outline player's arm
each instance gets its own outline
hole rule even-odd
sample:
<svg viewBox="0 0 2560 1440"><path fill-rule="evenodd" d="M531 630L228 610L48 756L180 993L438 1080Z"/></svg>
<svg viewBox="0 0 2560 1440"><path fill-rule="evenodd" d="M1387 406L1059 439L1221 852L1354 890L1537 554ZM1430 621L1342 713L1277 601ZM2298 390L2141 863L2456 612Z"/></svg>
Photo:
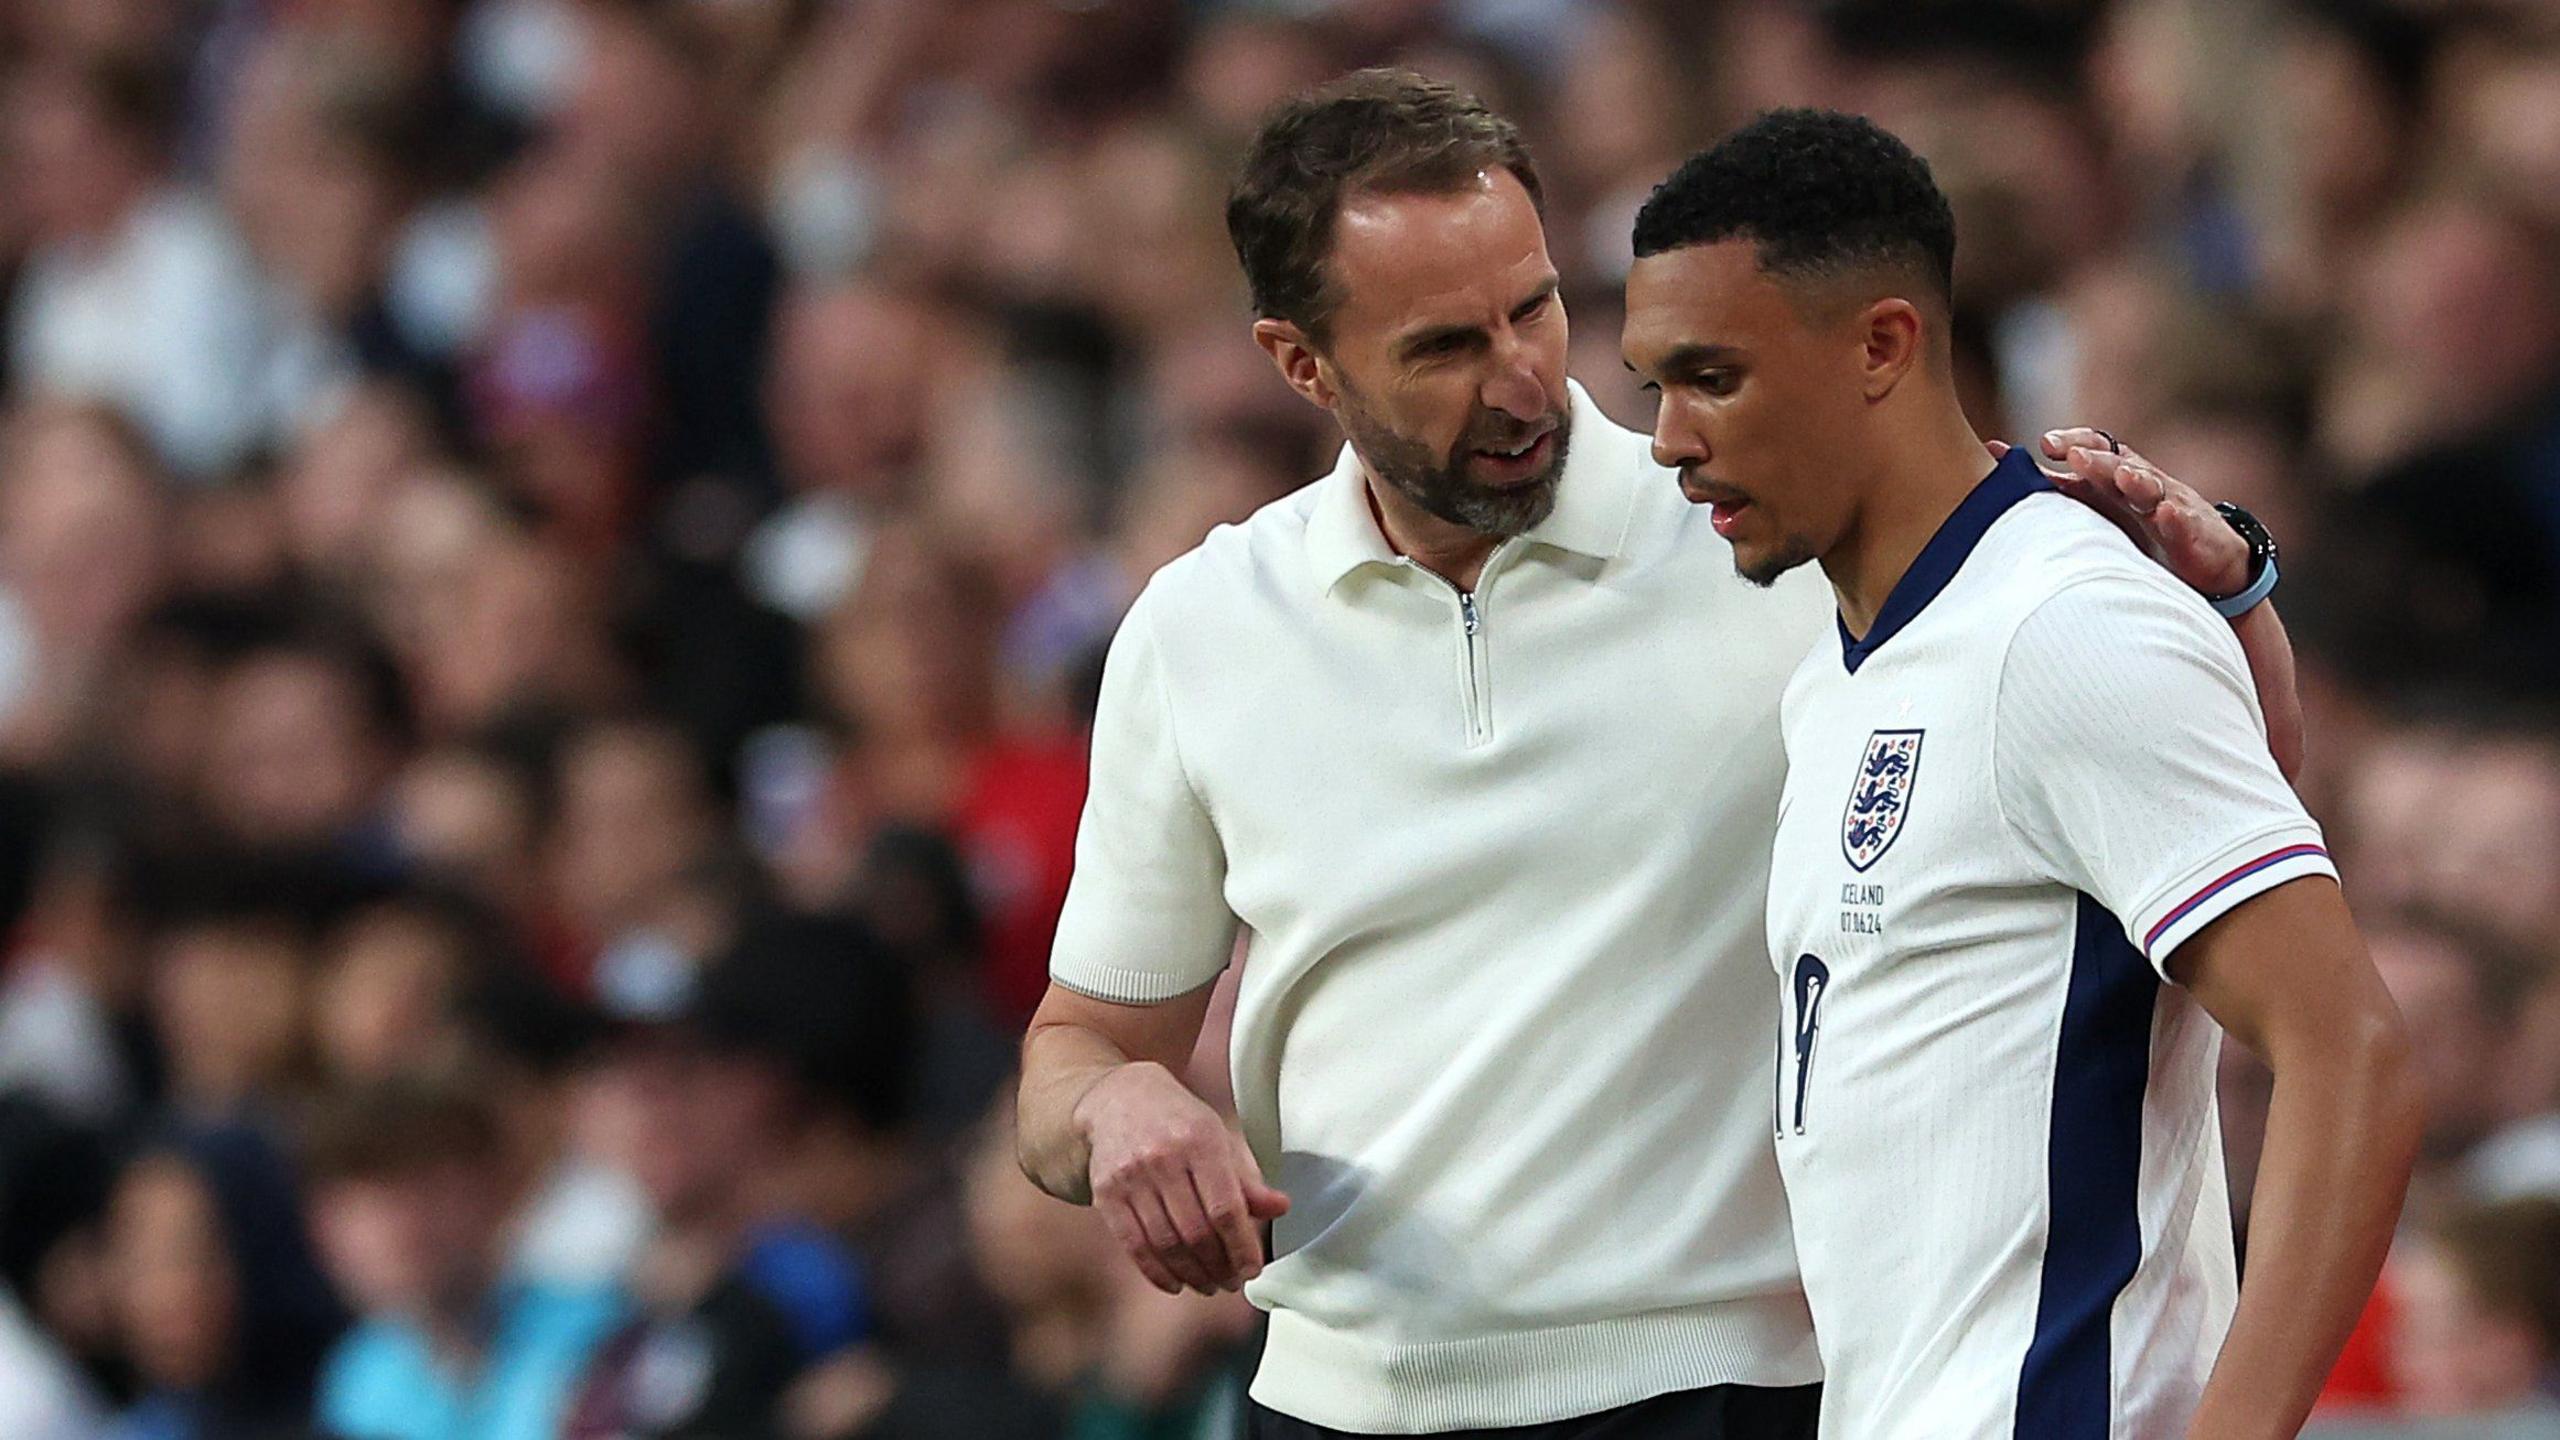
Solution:
<svg viewBox="0 0 2560 1440"><path fill-rule="evenodd" d="M2143 575L2092 575L2060 591L2023 619L2009 646L1995 703L1996 794L2012 834L2049 876L2094 898L2123 922L2126 941L2277 1068L2278 1100L2258 1184L2248 1277L2197 1435L2292 1435L2368 1294L2405 1187L2414 1141L2411 1086L2396 1017L2353 929L2320 833L2272 762L2238 647L2219 619Z"/></svg>
<svg viewBox="0 0 2560 1440"><path fill-rule="evenodd" d="M2289 781L2298 777L2307 752L2307 726L2299 695L2294 654L2290 640L2272 599L2262 601L2231 624L2249 665L2267 725L2268 744L2281 772Z"/></svg>
<svg viewBox="0 0 2560 1440"><path fill-rule="evenodd" d="M2061 491L2104 514L2158 564L2199 593L2211 597L2237 594L2250 580L2250 548L2195 489L2166 474L2130 447L2115 450L2103 432L2084 427L2048 432L2040 443L2045 455L2065 468L2047 472ZM2297 775L2305 755L2307 730L2298 691L2295 659L2288 635L2271 598L2256 605L2230 624L2246 659L2265 721L2268 747L2287 779Z"/></svg>
<svg viewBox="0 0 2560 1440"><path fill-rule="evenodd" d="M1215 1111L1177 1079L1198 1040L1218 976L1231 956L1237 922L1223 900L1225 861L1220 838L1183 765L1163 660L1151 626L1150 596L1142 596L1113 643L1097 708L1088 799L1079 830L1076 865L1052 956L1052 983L1026 1035L1017 1119L1019 1152L1025 1172L1048 1193L1096 1208L1146 1277L1163 1290L1231 1291L1259 1272L1262 1256L1255 1220L1278 1214L1286 1202L1264 1185L1249 1151Z"/></svg>
<svg viewBox="0 0 2560 1440"><path fill-rule="evenodd" d="M2194 1438L2291 1437L2298 1432L2371 1292L2390 1242L2416 1154L2422 1118L2420 1093L2401 1019L2365 952L2339 888L2326 877L2309 877L2266 891L2212 922L2170 957L2170 972L2227 1031L2271 1066L2275 1085L2251 1213L2246 1274L2236 1314L2190 1432Z"/></svg>

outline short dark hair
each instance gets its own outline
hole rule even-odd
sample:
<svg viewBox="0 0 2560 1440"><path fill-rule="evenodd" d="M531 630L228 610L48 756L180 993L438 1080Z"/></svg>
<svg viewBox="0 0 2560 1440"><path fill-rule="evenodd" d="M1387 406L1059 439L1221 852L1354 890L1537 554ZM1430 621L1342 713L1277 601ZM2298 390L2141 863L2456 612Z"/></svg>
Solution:
<svg viewBox="0 0 2560 1440"><path fill-rule="evenodd" d="M1638 257L1741 237L1757 244L1761 269L1776 276L1815 278L1872 266L1906 267L1952 304L1955 230L1951 207L1924 162L1897 138L1863 117L1791 107L1765 112L1712 147L1690 158L1652 192L1635 220L1634 253Z"/></svg>
<svg viewBox="0 0 2560 1440"><path fill-rule="evenodd" d="M1259 316L1290 321L1317 338L1339 297L1330 291L1324 274L1338 215L1346 200L1365 194L1444 194L1456 192L1490 168L1509 170L1543 214L1543 188L1518 128L1457 87L1397 68L1359 70L1286 103L1268 118L1256 135L1226 204L1227 227Z"/></svg>
<svg viewBox="0 0 2560 1440"><path fill-rule="evenodd" d="M494 1165L504 1161L504 1129L495 1103L484 1088L467 1077L438 1073L404 1073L364 1084L327 1097L310 1123L304 1149L304 1166L316 1184L398 1181L448 1163Z"/></svg>

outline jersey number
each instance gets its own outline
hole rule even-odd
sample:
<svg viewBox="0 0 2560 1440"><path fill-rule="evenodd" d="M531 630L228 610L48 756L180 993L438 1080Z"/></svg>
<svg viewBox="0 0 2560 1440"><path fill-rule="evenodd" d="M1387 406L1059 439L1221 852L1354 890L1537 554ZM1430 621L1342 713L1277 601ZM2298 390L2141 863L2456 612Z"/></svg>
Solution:
<svg viewBox="0 0 2560 1440"><path fill-rule="evenodd" d="M1810 1077L1818 1047L1823 999L1831 981L1828 967L1820 958L1806 953L1797 960L1791 988L1794 1002L1793 1051L1795 1059L1795 1078L1792 1129L1798 1136L1805 1132Z"/></svg>

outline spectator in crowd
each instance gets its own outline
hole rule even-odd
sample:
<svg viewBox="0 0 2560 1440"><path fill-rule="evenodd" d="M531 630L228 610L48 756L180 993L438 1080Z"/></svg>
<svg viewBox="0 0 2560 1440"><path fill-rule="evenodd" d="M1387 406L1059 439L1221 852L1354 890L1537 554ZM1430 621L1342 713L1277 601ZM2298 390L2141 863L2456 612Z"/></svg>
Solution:
<svg viewBox="0 0 2560 1440"><path fill-rule="evenodd" d="M206 1126L296 1155L353 1096L469 1076L499 1120L496 1295L623 1289L636 1324L579 1379L576 1411L612 1426L708 1316L722 1413L820 1436L1134 1434L1212 1436L1240 1308L1151 1308L976 1153L1070 873L1099 657L1132 597L1167 560L1325 471L1339 448L1246 341L1217 201L1239 149L1271 104L1354 66L1407 62L1476 88L1519 121L1542 166L1576 369L1620 422L1649 416L1614 360L1630 211L1674 159L1770 103L1870 113L1925 153L1964 214L1955 330L1969 416L1987 437L2087 416L2271 521L2312 729L2301 780L2420 1041L2438 1105L2410 1254L2458 1278L2453 1216L2560 1190L2560 167L2560 21L2528 0L1588 0L1207 5L1171 0L375 0L334 4L0 1L0 689L0 1435L109 1423L326 1425L311 1378L310 1267L226 1218L300 1203L276 1168L201 1159ZM2410 1261L2368 1322L2360 1394L2383 1409L2525 1347L2509 1289L2429 1283ZM877 964L912 994L873 1043L900 1083L814 1067L805 1031ZM2224 1093L2232 1170L2246 1191L2259 1072L2234 1055ZM2393 1327L2451 1295L2469 1340L2401 1353ZM710 998L760 974L790 1019L710 1024ZM115 1197L103 1156L171 1132ZM448 1365L437 1383L474 1393L496 1372ZM386 1165L383 1194L429 1186Z"/></svg>
<svg viewBox="0 0 2560 1440"><path fill-rule="evenodd" d="M370 904L335 926L321 944L314 981L312 1027L319 1067L333 1083L366 1083L450 1067L463 1059L472 1044L465 1004L478 989L497 982L496 967L510 962L494 955L493 925L467 898L419 888Z"/></svg>
<svg viewBox="0 0 2560 1440"><path fill-rule="evenodd" d="M56 1440L86 1440L104 1430L112 1400L122 1398L126 1378L115 1339L104 1255L103 1219L115 1168L103 1133L57 1116L40 1100L14 1095L0 1101L0 1432Z"/></svg>
<svg viewBox="0 0 2560 1440"><path fill-rule="evenodd" d="M218 677L208 703L201 789L206 819L231 842L250 852L325 856L351 872L381 871L390 861L375 807L406 723L390 663L357 638L342 640L316 634L279 636L233 659Z"/></svg>
<svg viewBox="0 0 2560 1440"><path fill-rule="evenodd" d="M519 1191L496 1106L468 1081L402 1076L359 1082L313 1122L309 1151L315 1227L329 1269L360 1318L328 1359L315 1406L320 1425L347 1440L546 1440L560 1432L575 1384L618 1320L622 1302L610 1287L568 1288L508 1280L508 1225Z"/></svg>
<svg viewBox="0 0 2560 1440"><path fill-rule="evenodd" d="M2460 1207L2424 1226L2395 1249L2389 1276L2396 1307L2392 1360L2403 1409L2411 1415L2516 1418L2527 1414L2560 1423L2560 1254L2560 1202L2537 1199Z"/></svg>
<svg viewBox="0 0 2560 1440"><path fill-rule="evenodd" d="M89 719L102 673L160 586L166 509L158 469L139 433L118 411L92 404L58 402L19 409L0 429L0 450L8 460L0 481L0 753L25 766L58 761L75 740L75 727Z"/></svg>
<svg viewBox="0 0 2560 1440"><path fill-rule="evenodd" d="M142 1150L118 1179L109 1206L107 1253L114 1312L140 1395L112 1431L119 1440L286 1440L307 1428L316 1366L344 1323L338 1301L313 1259L299 1189L281 1154L253 1129L225 1125L184 1128Z"/></svg>
<svg viewBox="0 0 2560 1440"><path fill-rule="evenodd" d="M876 1332L869 1279L859 1257L821 1226L813 1178L851 1179L845 1167L814 1164L836 1127L852 1120L859 1134L884 1132L902 1119L908 1063L904 978L875 954L807 945L797 921L775 920L747 928L736 945L698 969L674 951L655 952L665 968L642 979L640 951L622 960L602 987L607 1012L626 1028L611 1061L632 1128L626 1162L657 1212L658 1230L634 1275L639 1317L604 1349L583 1383L564 1434L576 1437L757 1435L773 1428L784 1393L804 1373Z"/></svg>
<svg viewBox="0 0 2560 1440"><path fill-rule="evenodd" d="M265 281L218 210L172 181L166 164L173 93L168 76L131 57L65 55L19 70L13 89L9 130L12 167L36 248L20 286L10 332L11 365L21 384L41 393L108 402L132 413L163 461L184 475L212 480L265 436L267 411L256 388L268 347Z"/></svg>
<svg viewBox="0 0 2560 1440"><path fill-rule="evenodd" d="M303 1099L309 1072L308 1014L310 917L305 901L286 888L320 883L312 872L251 871L200 861L199 868L178 878L180 892L146 941L152 1032L166 1070L167 1099L173 1111L204 1123L280 1124Z"/></svg>
<svg viewBox="0 0 2560 1440"><path fill-rule="evenodd" d="M57 817L5 980L0 982L0 1091L61 1118L100 1127L124 1121L138 1108L159 1077L145 1012L148 977L142 954L143 935L133 908L146 864L133 838L96 813Z"/></svg>

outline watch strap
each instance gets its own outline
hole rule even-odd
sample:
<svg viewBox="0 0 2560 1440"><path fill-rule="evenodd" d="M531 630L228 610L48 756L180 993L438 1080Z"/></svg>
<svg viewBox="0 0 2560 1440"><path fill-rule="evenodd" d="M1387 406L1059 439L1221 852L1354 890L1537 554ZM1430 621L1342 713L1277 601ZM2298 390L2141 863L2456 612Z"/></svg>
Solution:
<svg viewBox="0 0 2560 1440"><path fill-rule="evenodd" d="M2228 597L2208 600L2215 611L2228 621L2235 621L2263 602L2272 594L2278 582L2278 567L2274 557L2269 556L2264 561L2251 583L2241 591Z"/></svg>

